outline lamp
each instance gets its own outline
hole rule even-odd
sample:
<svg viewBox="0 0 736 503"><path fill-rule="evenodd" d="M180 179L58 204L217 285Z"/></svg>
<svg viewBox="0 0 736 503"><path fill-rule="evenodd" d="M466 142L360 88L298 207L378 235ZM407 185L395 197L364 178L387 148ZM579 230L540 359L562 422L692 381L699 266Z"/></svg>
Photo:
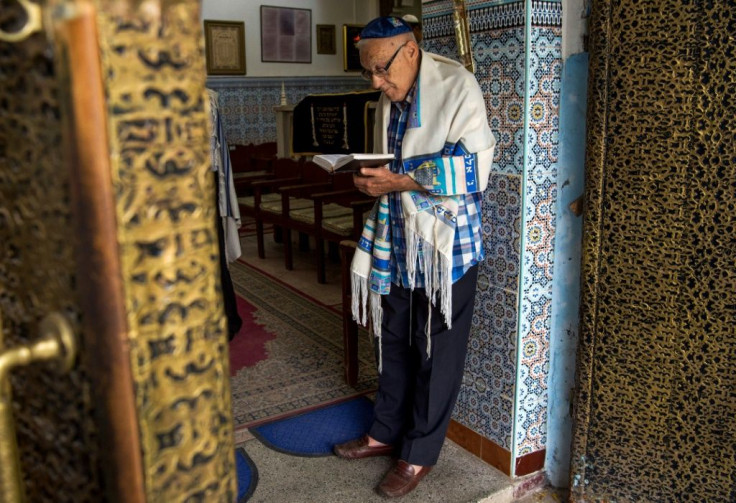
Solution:
<svg viewBox="0 0 736 503"><path fill-rule="evenodd" d="M453 17L458 54L461 62L470 73L474 73L474 63L472 55L472 48L470 42L470 37L465 0L454 0Z"/></svg>

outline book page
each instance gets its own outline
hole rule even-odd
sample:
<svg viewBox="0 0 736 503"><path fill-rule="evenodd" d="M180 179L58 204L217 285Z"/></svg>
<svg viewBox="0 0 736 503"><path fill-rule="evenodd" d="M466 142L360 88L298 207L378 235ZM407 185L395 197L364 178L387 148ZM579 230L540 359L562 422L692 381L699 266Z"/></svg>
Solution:
<svg viewBox="0 0 736 503"><path fill-rule="evenodd" d="M315 155L312 160L316 164L324 168L329 171L357 171L362 167L375 167L382 166L390 162L394 158L394 154L376 154L358 153L356 154L327 154Z"/></svg>
<svg viewBox="0 0 736 503"><path fill-rule="evenodd" d="M320 155L315 155L312 160L316 164L325 169L331 172L335 170L335 165L339 162L341 158L349 157L348 155L340 154L322 154ZM349 159L346 160L349 161Z"/></svg>

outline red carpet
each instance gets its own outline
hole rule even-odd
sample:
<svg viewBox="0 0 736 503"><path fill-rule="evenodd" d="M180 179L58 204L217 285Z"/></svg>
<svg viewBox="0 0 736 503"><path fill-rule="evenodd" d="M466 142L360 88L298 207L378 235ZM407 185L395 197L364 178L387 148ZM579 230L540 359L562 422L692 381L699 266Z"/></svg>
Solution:
<svg viewBox="0 0 736 503"><path fill-rule="evenodd" d="M242 261L234 261L229 268L238 300L238 308L245 324L230 344L232 404L236 431L324 406L337 403L372 392L376 388L377 378L373 348L369 336L359 337L359 377L355 387L348 386L344 381L342 319L339 313Z"/></svg>
<svg viewBox="0 0 736 503"><path fill-rule="evenodd" d="M244 324L229 345L230 359L230 370L231 376L235 376L240 369L253 366L259 362L268 358L268 354L265 346L266 342L275 338L276 334L269 331L254 321L254 314L257 309L244 299L236 295L238 312Z"/></svg>

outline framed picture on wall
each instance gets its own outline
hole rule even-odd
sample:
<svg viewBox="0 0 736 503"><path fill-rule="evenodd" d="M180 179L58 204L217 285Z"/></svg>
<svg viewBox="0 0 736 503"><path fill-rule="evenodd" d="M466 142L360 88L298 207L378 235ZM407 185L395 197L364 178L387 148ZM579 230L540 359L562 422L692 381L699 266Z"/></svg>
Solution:
<svg viewBox="0 0 736 503"><path fill-rule="evenodd" d="M302 63L311 63L311 9L303 9L267 6L261 6L260 10L261 16L261 62Z"/></svg>
<svg viewBox="0 0 736 503"><path fill-rule="evenodd" d="M343 27L343 55L344 71L361 71L362 69L360 63L359 52L355 45L357 41L358 37L364 26L365 25L345 24Z"/></svg>
<svg viewBox="0 0 736 503"><path fill-rule="evenodd" d="M204 27L206 62L207 75L244 75L246 71L244 27L244 22L204 20Z"/></svg>
<svg viewBox="0 0 736 503"><path fill-rule="evenodd" d="M335 25L321 25L316 25L317 49L317 54L336 54L336 46L335 37L336 39Z"/></svg>

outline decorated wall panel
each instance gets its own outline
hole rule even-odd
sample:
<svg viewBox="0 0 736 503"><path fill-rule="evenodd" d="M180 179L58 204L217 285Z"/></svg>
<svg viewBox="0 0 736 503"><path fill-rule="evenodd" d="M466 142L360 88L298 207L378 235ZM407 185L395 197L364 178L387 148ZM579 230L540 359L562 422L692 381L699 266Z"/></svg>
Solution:
<svg viewBox="0 0 736 503"><path fill-rule="evenodd" d="M532 2L529 11L524 1L468 1L467 5L477 77L485 98L489 122L498 142L491 180L484 203L484 229L486 257L479 270L479 286L465 378L454 419L510 451L522 455L545 448L548 363L555 210L557 191L557 156L561 46L561 2ZM423 3L425 49L456 59L451 1Z"/></svg>
<svg viewBox="0 0 736 503"><path fill-rule="evenodd" d="M130 353L143 455L144 480L149 501L233 501L236 489L226 329L219 284L215 197L210 161L202 33L199 18L199 1L148 3L99 0L100 44L108 105L112 175L116 196L118 239L123 276Z"/></svg>
<svg viewBox="0 0 736 503"><path fill-rule="evenodd" d="M516 446L518 455L522 456L546 448L547 404L547 383L549 368L549 342L550 338L555 229L557 200L557 171L559 124L559 98L561 74L561 27L532 25L532 37L527 70L528 102L526 110L528 124L526 150L524 214L524 249L521 267L522 286L521 291L522 300L520 313L519 370L517 388ZM542 22L546 17L540 14L537 19Z"/></svg>
<svg viewBox="0 0 736 503"><path fill-rule="evenodd" d="M477 77L485 99L490 125L497 141L492 178L483 204L486 257L479 270L479 283L470 349L463 387L459 396L455 419L511 451L516 365L516 346L520 252L521 210L521 172L523 168L523 91L524 61L523 27L518 27L471 34ZM456 47L451 15L425 20L426 49L452 58L456 56ZM470 12L471 20L475 18L475 12Z"/></svg>
<svg viewBox="0 0 736 503"><path fill-rule="evenodd" d="M78 334L80 309L74 274L74 241L70 239L71 218L69 177L64 165L58 82L54 70L51 43L42 32L14 44L0 41L0 198L0 347L9 348L37 341L39 337L38 324L45 315L53 311L61 312L71 320ZM11 375L18 445L27 501L98 502L102 497L97 430L92 419L94 406L91 400L89 375L81 360L69 374L59 374L51 365L41 363L14 370ZM0 10L0 28L14 32L26 21L17 2L5 2Z"/></svg>
<svg viewBox="0 0 736 503"><path fill-rule="evenodd" d="M306 78L284 77L285 78L209 79L207 85L219 93L220 110L225 129L225 134L229 144L257 144L276 141L277 136L276 125L276 115L273 108L279 105L282 83L283 83L288 104L295 104L309 94L339 93L367 89L369 83L358 77L342 77Z"/></svg>
<svg viewBox="0 0 736 503"><path fill-rule="evenodd" d="M734 168L736 100L736 60L733 56L733 36L736 14L733 3L596 1L591 24L591 56L583 252L582 317L573 451L572 490L574 501L736 502L736 364L736 333L733 322L736 317L736 255L733 234L736 223L736 172Z"/></svg>

